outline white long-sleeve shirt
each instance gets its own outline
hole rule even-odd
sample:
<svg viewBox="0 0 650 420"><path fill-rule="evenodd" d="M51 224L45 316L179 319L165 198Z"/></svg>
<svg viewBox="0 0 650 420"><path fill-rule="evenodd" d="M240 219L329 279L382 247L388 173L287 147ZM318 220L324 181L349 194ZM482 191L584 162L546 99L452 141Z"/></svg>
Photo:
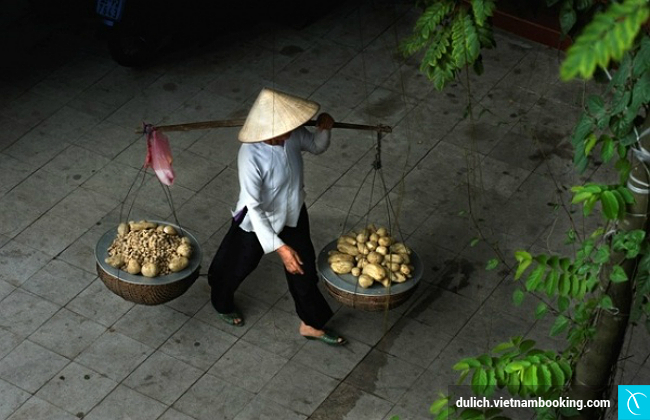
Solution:
<svg viewBox="0 0 650 420"><path fill-rule="evenodd" d="M239 227L246 231L255 233L265 253L273 252L285 243L278 236L285 226L295 227L305 198L302 150L318 155L329 148L331 134L330 130L318 130L315 134L303 127L296 128L283 145L272 145L262 142L241 144L238 156L238 169L240 188L239 198L233 216L246 207L248 212Z"/></svg>

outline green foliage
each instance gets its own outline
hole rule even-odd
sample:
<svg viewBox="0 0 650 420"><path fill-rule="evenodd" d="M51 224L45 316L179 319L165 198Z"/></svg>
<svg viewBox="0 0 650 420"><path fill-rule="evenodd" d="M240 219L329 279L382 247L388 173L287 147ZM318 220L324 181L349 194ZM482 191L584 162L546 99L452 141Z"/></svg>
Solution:
<svg viewBox="0 0 650 420"><path fill-rule="evenodd" d="M608 220L622 220L626 213L626 205L634 203L635 199L631 192L626 187L619 185L603 185L590 183L585 185L572 187L571 191L574 193L572 204L584 203L583 209L583 213L586 217L591 213L595 205L600 202L603 210L603 216Z"/></svg>
<svg viewBox="0 0 650 420"><path fill-rule="evenodd" d="M506 389L511 395L525 398L540 397L544 399L555 399L559 397L573 375L571 366L564 357L551 350L543 350L536 348L534 340L525 340L521 337L515 337L510 340L499 344L488 354L462 359L452 367L460 373L459 384L463 384L468 378L474 394L488 397L493 395L498 389ZM485 410L469 409L461 410L453 404L454 396L441 394L439 398L430 407L430 412L443 420L455 414L455 418L466 419L505 419L501 415L501 410L492 408Z"/></svg>
<svg viewBox="0 0 650 420"><path fill-rule="evenodd" d="M584 172L590 160L596 158L595 150L600 149L600 158L605 164L615 160L615 168L619 170L621 184L627 180L631 167L628 157L630 148L636 145L638 138L635 123L637 116L644 113L644 109L650 101L650 38L643 35L623 57L609 83L607 92L602 95L591 95L587 100L586 106L573 132L571 141L575 149L574 162L579 172Z"/></svg>
<svg viewBox="0 0 650 420"><path fill-rule="evenodd" d="M646 0L625 0L621 2L611 2L609 8L603 12L597 13L584 29L567 52L567 56L560 69L561 78L566 81L579 76L585 78L591 78L597 66L606 68L611 60L620 61L625 52L630 49L642 25L650 15L650 6ZM566 17L567 25L570 18Z"/></svg>
<svg viewBox="0 0 650 420"><path fill-rule="evenodd" d="M476 71L480 73L482 68L480 57L480 49L494 46L490 20L495 8L495 0L472 0L467 3L457 2L449 0L430 0L423 3L425 9L415 24L412 35L399 46L404 56L410 56L420 51L424 51L420 69L433 83L437 90L441 90L450 82L455 80L457 73L468 66L473 66Z"/></svg>

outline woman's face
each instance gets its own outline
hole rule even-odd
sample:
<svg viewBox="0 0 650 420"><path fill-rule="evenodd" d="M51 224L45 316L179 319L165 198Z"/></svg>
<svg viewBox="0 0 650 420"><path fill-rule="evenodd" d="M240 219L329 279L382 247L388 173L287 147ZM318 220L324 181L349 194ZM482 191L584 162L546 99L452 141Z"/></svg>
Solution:
<svg viewBox="0 0 650 420"><path fill-rule="evenodd" d="M286 140L290 137L291 133L292 132L289 132L284 134L265 141L264 142L270 145L276 146L282 146Z"/></svg>

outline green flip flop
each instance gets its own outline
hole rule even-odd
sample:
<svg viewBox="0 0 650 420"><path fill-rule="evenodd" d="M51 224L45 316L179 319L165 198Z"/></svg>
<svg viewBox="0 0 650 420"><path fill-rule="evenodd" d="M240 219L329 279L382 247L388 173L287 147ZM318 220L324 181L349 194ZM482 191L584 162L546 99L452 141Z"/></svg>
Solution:
<svg viewBox="0 0 650 420"><path fill-rule="evenodd" d="M323 342L329 345L335 346L339 346L343 345L347 342L344 338L330 332L326 332L326 333L320 336L303 336L307 339L312 340L318 340Z"/></svg>
<svg viewBox="0 0 650 420"><path fill-rule="evenodd" d="M240 327L244 326L245 323L243 317L237 312L231 312L233 313L228 313L226 314L222 313L218 313L218 316L225 322L231 325L236 327ZM235 322L238 318L241 322Z"/></svg>

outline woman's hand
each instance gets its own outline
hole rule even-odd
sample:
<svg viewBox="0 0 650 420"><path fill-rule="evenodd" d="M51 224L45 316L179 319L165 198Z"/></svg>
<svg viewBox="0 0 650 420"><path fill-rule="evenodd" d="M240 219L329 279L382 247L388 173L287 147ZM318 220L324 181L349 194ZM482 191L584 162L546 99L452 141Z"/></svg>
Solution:
<svg viewBox="0 0 650 420"><path fill-rule="evenodd" d="M297 252L292 248L287 245L283 245L276 250L276 251L280 256L285 267L288 272L292 274L305 274L301 267L302 262Z"/></svg>
<svg viewBox="0 0 650 420"><path fill-rule="evenodd" d="M316 123L316 125L317 129L322 130L329 130L333 127L334 123L334 120L332 116L326 113L321 113L318 117Z"/></svg>

